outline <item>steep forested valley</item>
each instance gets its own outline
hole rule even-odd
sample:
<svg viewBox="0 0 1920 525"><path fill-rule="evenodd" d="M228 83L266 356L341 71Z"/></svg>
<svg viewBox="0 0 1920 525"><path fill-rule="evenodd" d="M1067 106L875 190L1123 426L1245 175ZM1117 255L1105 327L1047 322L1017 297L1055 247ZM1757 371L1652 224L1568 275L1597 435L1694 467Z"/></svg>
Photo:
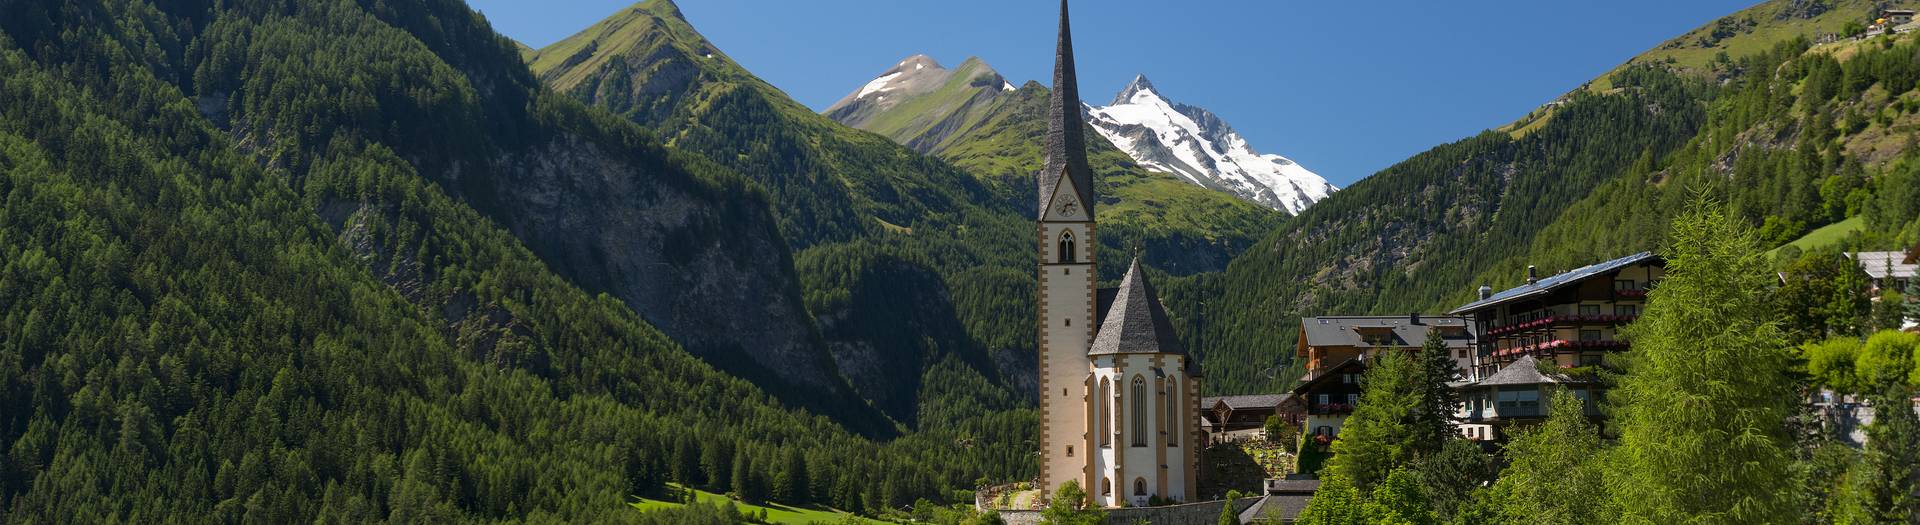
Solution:
<svg viewBox="0 0 1920 525"><path fill-rule="evenodd" d="M792 100L705 39L670 0L646 0L541 50L517 45L461 0L16 0L0 2L0 522L725 522L754 518L706 505L642 514L633 503L705 492L896 519L960 520L930 509L970 504L978 487L1035 478L1034 186L1049 90L1035 82L1016 88L928 148L838 124ZM1208 394L1281 392L1302 374L1292 356L1302 315L1442 312L1468 300L1479 285L1514 286L1531 264L1551 273L1641 250L1675 249L1670 235L1739 237L1726 248L1775 250L1738 268L1831 279L1839 252L1906 248L1920 238L1920 35L1818 39L1871 2L1773 0L1673 40L1511 124L1418 153L1290 217L1150 172L1089 130L1101 210L1099 281L1117 281L1135 253L1146 263L1181 340L1203 366ZM1780 312L1812 312L1781 328L1798 343L1874 326L1864 303L1798 295Z"/></svg>

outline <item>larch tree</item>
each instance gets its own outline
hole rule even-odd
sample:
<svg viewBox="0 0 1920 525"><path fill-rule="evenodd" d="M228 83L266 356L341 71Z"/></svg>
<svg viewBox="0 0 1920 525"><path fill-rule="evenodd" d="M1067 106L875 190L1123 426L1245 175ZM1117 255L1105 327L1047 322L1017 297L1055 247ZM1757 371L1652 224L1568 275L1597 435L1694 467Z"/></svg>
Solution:
<svg viewBox="0 0 1920 525"><path fill-rule="evenodd" d="M1353 412L1346 420L1331 447L1334 454L1325 468L1345 477L1362 491L1369 490L1393 471L1413 459L1422 451L1420 430L1415 427L1425 394L1423 380L1426 375L1420 362L1407 352L1385 352L1368 365L1361 397Z"/></svg>
<svg viewBox="0 0 1920 525"><path fill-rule="evenodd" d="M1789 494L1790 442L1785 423L1796 397L1789 371L1791 357L1786 339L1768 306L1769 272L1754 233L1739 223L1722 204L1698 196L1674 222L1662 252L1667 261L1667 277L1650 293L1645 315L1627 331L1632 342L1630 366L1611 394L1618 403L1620 436L1608 482L1624 523L1783 523L1799 521Z"/></svg>
<svg viewBox="0 0 1920 525"><path fill-rule="evenodd" d="M1603 450L1603 443L1596 428L1584 414L1584 402L1569 392L1561 389L1551 397L1549 418L1538 427L1522 432L1506 446L1506 457L1511 463L1501 474L1494 490L1502 496L1498 512L1508 523L1536 523L1544 525L1575 525L1605 522L1607 497L1599 455Z"/></svg>

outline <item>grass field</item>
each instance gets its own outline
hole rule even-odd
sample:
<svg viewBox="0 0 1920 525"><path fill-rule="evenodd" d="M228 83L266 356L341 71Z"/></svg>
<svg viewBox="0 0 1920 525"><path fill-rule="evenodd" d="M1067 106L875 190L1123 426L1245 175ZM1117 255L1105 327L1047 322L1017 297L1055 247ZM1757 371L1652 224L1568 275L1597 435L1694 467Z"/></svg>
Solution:
<svg viewBox="0 0 1920 525"><path fill-rule="evenodd" d="M794 507L771 503L764 505L756 505L744 503L724 495L695 489L697 501L713 504L722 504L732 501L743 514L757 514L764 510L767 514L769 523L802 525L816 523L840 523L848 517L848 513L824 507ZM683 503L643 498L630 504L641 511L681 507ZM880 524L884 522L860 518L860 523Z"/></svg>
<svg viewBox="0 0 1920 525"><path fill-rule="evenodd" d="M1767 255L1771 257L1787 246L1793 246L1798 248L1803 252L1817 248L1839 244L1850 235L1864 230L1865 226L1863 218L1858 216L1814 230L1808 233L1800 238L1772 250Z"/></svg>

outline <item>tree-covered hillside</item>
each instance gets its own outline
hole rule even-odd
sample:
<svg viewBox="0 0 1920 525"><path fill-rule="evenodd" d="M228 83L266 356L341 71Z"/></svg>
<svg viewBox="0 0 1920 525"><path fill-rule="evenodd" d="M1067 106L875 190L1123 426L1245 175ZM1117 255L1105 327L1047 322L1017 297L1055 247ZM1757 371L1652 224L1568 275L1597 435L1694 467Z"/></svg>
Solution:
<svg viewBox="0 0 1920 525"><path fill-rule="evenodd" d="M1176 310L1188 312L1189 345L1208 351L1212 386L1231 391L1280 388L1299 375L1289 357L1300 315L1446 311L1469 300L1477 286L1515 287L1529 264L1548 275L1629 253L1653 249L1664 239L1663 228L1697 192L1721 199L1770 246L1784 245L1820 227L1857 217L1865 232L1844 242L1853 249L1893 249L1920 240L1920 193L1913 137L1920 136L1920 93L1914 89L1920 61L1913 35L1846 39L1817 46L1795 35L1805 20L1788 15L1759 25L1751 38L1774 35L1777 42L1751 55L1716 59L1696 69L1681 62L1654 61L1610 72L1608 90L1577 90L1520 133L1489 132L1417 155L1321 202L1235 261L1230 271L1169 284ZM1770 13L1790 3L1782 0L1754 8Z"/></svg>
<svg viewBox="0 0 1920 525"><path fill-rule="evenodd" d="M673 149L697 154L745 175L767 191L801 273L806 301L840 372L865 397L896 420L915 425L921 409L923 373L942 360L972 365L959 370L980 377L964 383L1000 385L990 396L1007 394L1032 373L1031 293L1000 295L1032 289L1031 218L966 172L891 143L886 138L845 127L819 116L734 63L695 30L671 1L653 0L629 7L576 35L541 49L530 61L532 70L551 87L655 130Z"/></svg>
<svg viewBox="0 0 1920 525"><path fill-rule="evenodd" d="M1361 181L1306 210L1232 263L1227 272L1173 282L1167 288L1172 311L1185 312L1189 346L1200 350L1214 392L1272 390L1288 384L1300 374L1278 370L1289 366L1300 316L1373 313L1400 314L1437 308L1441 299L1472 288L1474 278L1491 262L1522 252L1542 227L1566 208L1643 157L1659 158L1685 143L1705 120L1704 84L1651 68L1638 70L1617 94L1575 96L1542 129L1518 139L1491 131L1425 152Z"/></svg>
<svg viewBox="0 0 1920 525"><path fill-rule="evenodd" d="M636 517L624 503L669 481L752 495L760 487L805 480L781 495L793 503L822 502L859 509L896 507L922 497L945 499L977 478L1018 479L1026 459L1001 447L954 448L951 444L1022 432L1030 419L979 419L877 445L695 359L622 300L555 271L624 256L615 249L664 254L656 273L698 273L729 264L768 286L754 264L783 262L786 252L763 193L721 166L662 147L652 133L539 87L511 44L460 2L441 0L358 2L68 1L15 1L0 7L0 225L0 499L0 522L109 522L620 521ZM624 245L560 239L573 226L632 233ZM565 215L554 208L601 205L605 214ZM570 201L598 191L604 201Z"/></svg>

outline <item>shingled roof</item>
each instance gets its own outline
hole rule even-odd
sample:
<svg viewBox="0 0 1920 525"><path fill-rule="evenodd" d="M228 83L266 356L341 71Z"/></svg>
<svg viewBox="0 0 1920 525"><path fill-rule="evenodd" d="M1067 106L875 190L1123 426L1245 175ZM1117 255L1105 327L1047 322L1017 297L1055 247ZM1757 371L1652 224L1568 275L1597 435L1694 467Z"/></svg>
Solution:
<svg viewBox="0 0 1920 525"><path fill-rule="evenodd" d="M1067 2L1062 0L1055 69L1050 101L1045 149L1045 164L1042 172L1038 174L1037 217L1044 217L1051 204L1058 181L1063 176L1070 177L1082 208L1088 217L1094 216L1094 206L1092 173L1086 157L1085 132L1082 114L1083 108L1078 92Z"/></svg>
<svg viewBox="0 0 1920 525"><path fill-rule="evenodd" d="M1502 368L1494 374L1480 381L1468 386L1511 386L1573 383L1578 382L1568 377L1558 374L1550 375L1539 373L1538 361L1532 355L1527 355Z"/></svg>
<svg viewBox="0 0 1920 525"><path fill-rule="evenodd" d="M1131 264L1114 296L1087 355L1097 355L1127 353L1151 353L1184 354L1184 349L1173 330L1167 315L1142 269L1137 257Z"/></svg>

